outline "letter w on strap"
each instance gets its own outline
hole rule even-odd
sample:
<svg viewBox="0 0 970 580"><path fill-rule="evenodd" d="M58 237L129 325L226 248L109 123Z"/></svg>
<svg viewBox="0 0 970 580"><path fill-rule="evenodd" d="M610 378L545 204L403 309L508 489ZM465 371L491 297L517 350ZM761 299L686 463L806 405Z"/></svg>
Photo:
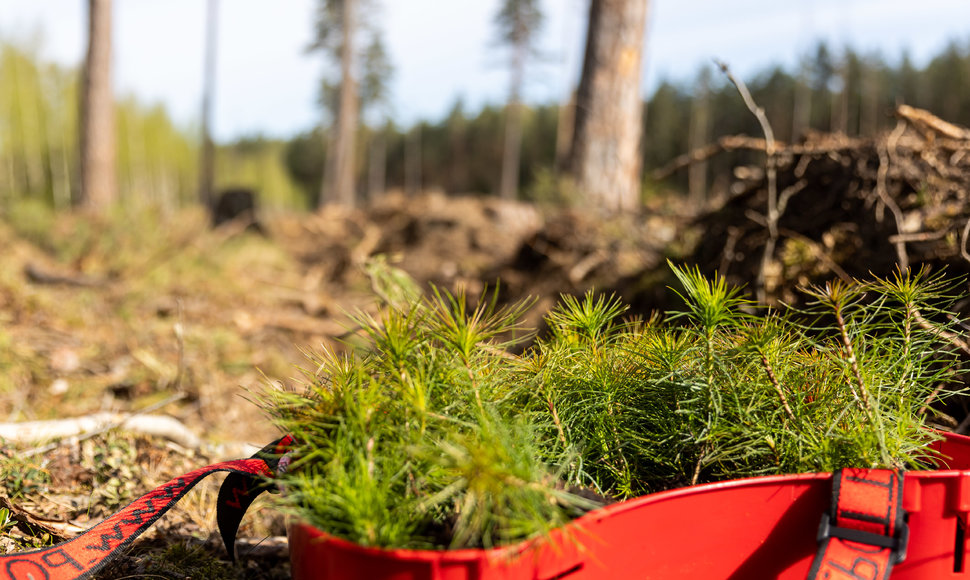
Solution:
<svg viewBox="0 0 970 580"><path fill-rule="evenodd" d="M819 548L808 576L809 580L885 580L889 578L893 565L904 561L908 539L906 515L902 507L903 473L890 470L844 469L833 473L833 491L831 509L824 514L818 532Z"/></svg>

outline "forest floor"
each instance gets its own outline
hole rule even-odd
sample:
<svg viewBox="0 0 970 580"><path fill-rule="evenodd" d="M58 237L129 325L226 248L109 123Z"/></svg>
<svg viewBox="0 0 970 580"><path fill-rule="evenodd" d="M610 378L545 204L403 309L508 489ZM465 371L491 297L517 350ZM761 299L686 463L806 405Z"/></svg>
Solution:
<svg viewBox="0 0 970 580"><path fill-rule="evenodd" d="M414 199L390 196L363 209L328 208L311 215L262 215L263 236L235 222L212 230L200 210L119 214L96 222L71 214L54 215L36 206L18 206L0 224L0 416L11 431L0 449L0 475L7 484L0 494L0 553L24 550L72 537L168 479L215 461L247 456L280 434L254 399L266 388L301 388L307 350L344 350L357 339L350 314L373 311L403 272L426 291L433 286L477 298L494 291L503 304L533 298L524 325L541 330L543 316L562 294L579 294L590 289L615 293L644 310L663 292L670 273L664 261L696 243L689 217L676 207L656 202L646 214L606 220L581 212L480 198L452 198L430 195ZM219 476L200 484L122 557L99 574L100 579L142 574L172 578L287 578L288 568L284 518L260 499L241 527L240 564L228 564L215 526L214 508ZM110 428L96 434L66 437L51 445L27 436L21 422L90 416L106 417ZM145 414L175 418L182 429L164 438L117 427L125 420L134 425Z"/></svg>

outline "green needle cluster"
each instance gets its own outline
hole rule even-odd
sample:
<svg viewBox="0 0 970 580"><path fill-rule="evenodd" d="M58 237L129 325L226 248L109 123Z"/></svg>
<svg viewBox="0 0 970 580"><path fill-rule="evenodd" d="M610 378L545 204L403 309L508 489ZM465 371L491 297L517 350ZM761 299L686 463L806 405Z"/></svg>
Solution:
<svg viewBox="0 0 970 580"><path fill-rule="evenodd" d="M925 445L937 435L926 426L944 418L934 403L959 391L960 366L952 320L946 311L953 282L922 272L804 289L811 301L806 309L760 310L719 278L707 279L694 269L674 267L685 309L644 319L629 318L621 301L604 295L566 296L546 318L549 331L535 340L519 327L528 303L498 308L495 293L470 306L466 296L435 291L417 300L388 302L378 315L356 317L368 341L346 354L310 355L317 368L308 373L305 392L270 391L262 399L267 411L300 442L292 469L283 476L284 504L298 516L332 534L368 546L415 548L491 547L537 536L609 501L686 485L757 475L831 470L844 466L926 468L930 454Z"/></svg>

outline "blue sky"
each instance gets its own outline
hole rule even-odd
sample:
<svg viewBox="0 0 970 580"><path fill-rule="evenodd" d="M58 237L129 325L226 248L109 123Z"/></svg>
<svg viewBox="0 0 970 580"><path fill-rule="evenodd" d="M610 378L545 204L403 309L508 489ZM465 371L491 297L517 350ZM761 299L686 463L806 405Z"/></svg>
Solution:
<svg viewBox="0 0 970 580"><path fill-rule="evenodd" d="M644 85L646 95L664 78L681 81L692 78L700 66L715 57L729 63L738 75L749 76L773 64L791 64L821 37L837 47L847 43L861 51L878 51L894 62L906 47L920 66L950 40L970 42L970 2L958 0L824 0L651 0L647 34ZM218 72L214 129L219 140L255 133L286 137L319 123L322 115L316 103L317 86L326 67L321 55L304 51L311 39L314 0L221 0ZM442 117L460 96L472 112L485 103L502 103L509 87L502 52L493 41L492 18L500 0L379 0L377 14L396 70L391 82L393 116L401 124ZM115 0L115 84L118 94L133 94L146 103L162 102L178 122L186 125L198 119L202 81L205 0ZM0 0L0 37L37 43L43 57L65 64L78 64L84 54L85 0ZM541 0L547 17L540 44L544 62L533 67L526 95L533 102L560 101L578 78L586 0Z"/></svg>

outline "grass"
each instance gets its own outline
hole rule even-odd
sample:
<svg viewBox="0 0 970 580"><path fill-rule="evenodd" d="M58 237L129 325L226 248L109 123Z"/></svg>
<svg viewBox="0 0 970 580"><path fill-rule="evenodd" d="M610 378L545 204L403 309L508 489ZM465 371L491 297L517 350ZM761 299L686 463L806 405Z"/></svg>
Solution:
<svg viewBox="0 0 970 580"><path fill-rule="evenodd" d="M205 213L198 208L169 215L153 210L112 212L96 227L84 216L54 212L40 203L15 202L7 219L0 223L0 243L8 252L0 269L0 412L10 415L29 408L28 418L44 418L44 411L56 412L60 397L43 406L34 404L55 379L66 379L71 387L62 397L80 413L102 406L101 391L122 383L153 392L171 387L178 373L180 347L184 354L186 387L193 388L219 381L239 385L235 378L250 373L257 384L254 363L271 376L289 376L294 358L275 349L262 351L231 316L236 312L280 309L274 288L265 288L265 278L297 286L295 260L273 242L250 234L228 239L220 232L209 231ZM28 265L57 275L95 282L90 286L28 283L24 273ZM66 353L76 361L67 368L58 367L58 355ZM176 336L175 326L181 325L181 337Z"/></svg>
<svg viewBox="0 0 970 580"><path fill-rule="evenodd" d="M237 577L231 565L214 558L210 552L197 545L193 545L183 542L177 542L172 544L156 557L148 558L143 572L139 576L151 578L204 578L214 580L226 580Z"/></svg>
<svg viewBox="0 0 970 580"><path fill-rule="evenodd" d="M899 272L894 277L804 289L813 302L805 311L760 309L718 278L706 279L696 269L673 267L685 308L646 319L625 318L626 307L616 298L590 293L582 297L565 297L546 320L550 330L515 357L531 338L517 323L528 304L499 309L488 294L476 302L436 290L417 301L388 303L380 315L357 317L368 341L348 354L315 353L302 392L271 390L262 397L265 410L300 442L293 467L283 478L285 509L332 534L368 546L441 549L503 545L540 534L606 502L681 486L756 475L831 470L846 466L921 469L928 465L927 443L936 437L926 426L936 412L929 404L955 392L963 371L947 335L951 281L922 272Z"/></svg>

